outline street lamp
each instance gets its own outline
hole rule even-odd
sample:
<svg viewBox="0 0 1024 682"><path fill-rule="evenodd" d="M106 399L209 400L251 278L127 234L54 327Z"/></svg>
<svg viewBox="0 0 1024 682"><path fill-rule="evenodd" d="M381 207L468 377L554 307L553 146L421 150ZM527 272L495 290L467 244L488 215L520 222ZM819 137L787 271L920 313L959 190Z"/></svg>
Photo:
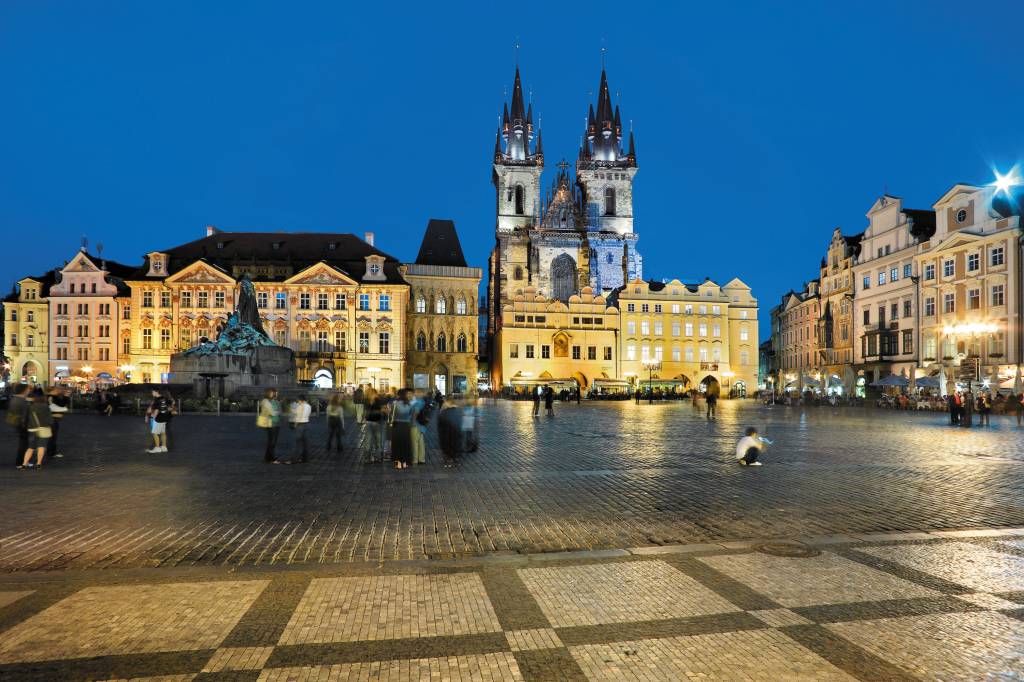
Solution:
<svg viewBox="0 0 1024 682"><path fill-rule="evenodd" d="M642 359L642 365L648 369L649 375L649 404L653 404L653 372L660 369L661 362L649 359Z"/></svg>

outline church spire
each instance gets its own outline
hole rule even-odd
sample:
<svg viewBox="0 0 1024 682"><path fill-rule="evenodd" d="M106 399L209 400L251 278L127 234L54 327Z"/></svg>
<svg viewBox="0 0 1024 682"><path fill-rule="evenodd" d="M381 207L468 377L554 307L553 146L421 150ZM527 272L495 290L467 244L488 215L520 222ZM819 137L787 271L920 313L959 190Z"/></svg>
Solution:
<svg viewBox="0 0 1024 682"><path fill-rule="evenodd" d="M504 150L502 156L505 160L520 162L532 160L535 154L531 149L534 135L534 130L532 120L532 102L525 104L520 72L517 64L515 71L511 102L504 105L501 128L501 137L504 143Z"/></svg>
<svg viewBox="0 0 1024 682"><path fill-rule="evenodd" d="M612 163L624 166L635 165L622 149L623 135L619 105L613 105L606 72L602 67L596 107L592 103L589 108L584 142L581 146L581 159L590 162Z"/></svg>

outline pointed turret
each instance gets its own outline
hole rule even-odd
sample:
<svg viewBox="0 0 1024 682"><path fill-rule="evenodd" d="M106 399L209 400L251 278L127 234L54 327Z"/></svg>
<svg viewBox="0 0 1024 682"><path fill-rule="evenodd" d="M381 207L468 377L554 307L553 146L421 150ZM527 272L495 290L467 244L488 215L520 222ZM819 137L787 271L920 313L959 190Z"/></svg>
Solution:
<svg viewBox="0 0 1024 682"><path fill-rule="evenodd" d="M520 74L517 66L515 73L511 107L511 116L514 122L518 120L525 122L525 118L523 97Z"/></svg>
<svg viewBox="0 0 1024 682"><path fill-rule="evenodd" d="M581 145L580 158L589 162L611 163L624 166L634 165L622 151L623 135L619 105L613 105L608 84L606 71L602 68L596 105L589 105L585 138L590 143Z"/></svg>
<svg viewBox="0 0 1024 682"><path fill-rule="evenodd" d="M636 157L634 137L632 129L629 136L628 151L628 158L631 163L631 165L636 166Z"/></svg>
<svg viewBox="0 0 1024 682"><path fill-rule="evenodd" d="M496 132L496 136L494 148L494 157L496 161L500 160L502 155L501 142L501 128L499 127Z"/></svg>
<svg viewBox="0 0 1024 682"><path fill-rule="evenodd" d="M526 117L526 122L528 126L532 126L532 102L528 106Z"/></svg>
<svg viewBox="0 0 1024 682"><path fill-rule="evenodd" d="M539 157L543 157L542 131L538 131L536 149L535 154Z"/></svg>
<svg viewBox="0 0 1024 682"><path fill-rule="evenodd" d="M504 144L503 157L506 161L510 160L518 162L528 161L532 159L534 155L531 151L531 144L533 140L532 107L532 102L527 106L524 101L520 72L517 66L515 73L511 102L504 105L501 125L502 129L501 134Z"/></svg>

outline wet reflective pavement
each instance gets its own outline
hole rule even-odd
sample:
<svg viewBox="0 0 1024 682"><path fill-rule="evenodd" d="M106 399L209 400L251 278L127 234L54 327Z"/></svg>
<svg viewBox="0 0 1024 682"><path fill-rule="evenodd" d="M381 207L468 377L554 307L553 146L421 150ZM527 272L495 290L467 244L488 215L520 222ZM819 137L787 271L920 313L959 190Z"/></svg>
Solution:
<svg viewBox="0 0 1024 682"><path fill-rule="evenodd" d="M325 452L323 416L312 428L313 452L308 465L273 466L262 463L262 440L251 416L181 416L171 426L171 453L149 455L142 418L71 415L61 435L66 456L40 471L0 470L0 571L156 566L297 564L441 558L813 536L830 534L1024 525L1024 434L1010 418L994 418L992 426L968 430L948 427L942 414L811 408L806 411L725 401L718 421L709 422L688 404L557 404L555 418L532 419L529 404L501 402L482 406L480 451L466 456L460 469L443 469L433 429L428 434L428 463L404 472L361 462L358 426L348 425L344 453ZM733 455L735 442L748 424L774 440L759 469L737 467ZM2 431L0 450L14 451L12 433ZM282 429L281 453L289 450L289 433Z"/></svg>

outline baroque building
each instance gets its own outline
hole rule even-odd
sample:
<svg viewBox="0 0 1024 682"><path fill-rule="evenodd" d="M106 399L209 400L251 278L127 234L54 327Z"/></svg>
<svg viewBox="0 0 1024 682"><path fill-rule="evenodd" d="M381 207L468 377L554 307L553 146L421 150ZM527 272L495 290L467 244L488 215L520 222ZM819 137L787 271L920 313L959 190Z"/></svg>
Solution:
<svg viewBox="0 0 1024 682"><path fill-rule="evenodd" d="M415 262L405 266L405 279L410 287L406 339L407 357L405 385L417 389L440 391L444 394L464 394L477 392L478 358L478 293L483 269L468 267L453 221L430 219Z"/></svg>
<svg viewBox="0 0 1024 682"><path fill-rule="evenodd" d="M623 377L634 380L638 386L678 391L697 389L743 397L756 388L758 372L758 304L747 285L737 278L722 287L709 279L699 284L686 285L677 280L666 282L648 282L637 279L616 290L612 298L620 313L621 350Z"/></svg>
<svg viewBox="0 0 1024 682"><path fill-rule="evenodd" d="M538 294L565 303L586 288L606 297L612 290L642 276L642 259L636 248L637 237L633 228L632 186L637 170L635 143L630 131L626 148L619 107L613 105L604 69L601 74L596 108L591 104L578 152L574 179L568 174L569 164L563 161L551 187L543 193L541 178L544 166L542 133L534 128L532 103L525 103L518 67L515 74L510 105L506 104L495 140L492 178L496 193L496 242L489 261L488 304L488 333L493 339L504 319L503 310L517 291L532 287Z"/></svg>
<svg viewBox="0 0 1024 682"><path fill-rule="evenodd" d="M777 390L796 389L801 391L817 385L819 380L810 375L817 372L816 367L820 313L821 305L818 280L811 280L800 292L790 291L784 295L780 304L771 310L773 374L771 384Z"/></svg>
<svg viewBox="0 0 1024 682"><path fill-rule="evenodd" d="M853 324L854 302L853 263L861 248L862 234L845 237L837 227L833 232L826 255L821 262L819 272L820 294L820 311L816 336L818 341L816 358L818 381L826 391L842 391L844 385L849 385L852 381L854 333Z"/></svg>
<svg viewBox="0 0 1024 682"><path fill-rule="evenodd" d="M3 332L4 354L10 363L9 374L14 380L35 383L45 383L49 375L49 316L48 293L55 280L54 271L38 277L26 277L18 281L15 290L3 300ZM5 378L5 373L0 372L0 381Z"/></svg>
<svg viewBox="0 0 1024 682"><path fill-rule="evenodd" d="M935 211L904 208L900 197L884 195L876 200L867 214L869 223L864 233L855 262L853 282L856 289L854 318L854 363L852 371L855 378L843 382L849 389L863 395L865 387L889 374L911 376L920 363L920 344L917 335L920 309L918 299L920 273L916 267L915 258L920 242L929 240L935 231Z"/></svg>
<svg viewBox="0 0 1024 682"><path fill-rule="evenodd" d="M165 378L171 354L195 345L202 337L212 337L234 308L237 283L246 273L253 281L264 326L275 342L295 350L297 378L323 388L362 383L384 389L401 385L405 375L405 318L409 292L398 260L374 248L372 232L364 240L342 233L224 232L209 227L205 238L146 255L144 264L127 281L131 289L131 324L126 333L131 352L128 362L134 381L157 382Z"/></svg>

